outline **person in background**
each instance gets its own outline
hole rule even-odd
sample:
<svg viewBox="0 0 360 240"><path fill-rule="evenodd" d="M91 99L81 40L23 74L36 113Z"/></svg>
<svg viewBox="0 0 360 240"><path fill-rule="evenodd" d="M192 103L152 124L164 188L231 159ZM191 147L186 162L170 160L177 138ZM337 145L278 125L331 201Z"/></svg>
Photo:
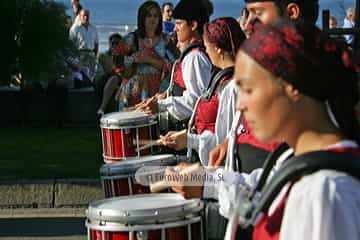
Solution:
<svg viewBox="0 0 360 240"><path fill-rule="evenodd" d="M98 35L96 27L90 24L90 11L86 9L82 9L80 12L80 25L73 26L70 30L70 39L74 41L80 53L80 64L83 70L85 67L86 69L85 73L90 80L93 81L95 74L97 58L99 43Z"/></svg>
<svg viewBox="0 0 360 240"><path fill-rule="evenodd" d="M80 24L80 12L83 8L82 5L81 5L79 0L71 0L71 3L73 10L74 15L73 22L72 26L75 26Z"/></svg>
<svg viewBox="0 0 360 240"><path fill-rule="evenodd" d="M241 11L240 17L237 19L239 20L237 20L241 28L246 35L248 38L249 36L249 34L245 27L245 25L247 21L248 15L249 17L249 12L247 8L245 6Z"/></svg>
<svg viewBox="0 0 360 240"><path fill-rule="evenodd" d="M109 110L108 106L111 100L114 99L114 95L116 91L120 84L121 78L116 72L117 68L121 63L120 57L113 56L113 48L119 45L123 38L120 34L115 33L109 36L109 47L107 51L99 55L99 65L102 69L102 73L99 80L96 81L96 88L102 98L101 104L97 112L98 115L102 115ZM110 111L116 111L116 108L110 108Z"/></svg>
<svg viewBox="0 0 360 240"><path fill-rule="evenodd" d="M172 21L173 8L173 4L171 2L167 2L162 5L162 17L163 21L162 26L162 31L167 34L171 35L174 34L174 29L175 25Z"/></svg>
<svg viewBox="0 0 360 240"><path fill-rule="evenodd" d="M166 89L162 84L167 84L163 81L170 72L171 65L175 58L173 54L167 47L169 42L169 38L166 34L162 33L162 19L160 5L154 1L146 1L138 8L137 25L137 30L128 34L124 38L124 42L132 49L131 53L124 57L124 64L126 68L134 68L134 74L127 79L124 79L121 85L120 92L120 105L124 107L131 107L145 99L153 96L159 92L161 88Z"/></svg>
<svg viewBox="0 0 360 240"><path fill-rule="evenodd" d="M355 9L353 8L348 8L346 11L346 15L344 19L344 21L343 28L354 28L355 26ZM354 36L352 35L344 35L345 40L348 45L352 45L354 41Z"/></svg>
<svg viewBox="0 0 360 240"><path fill-rule="evenodd" d="M332 29L337 28L338 23L336 18L334 16L330 16L329 19L329 29Z"/></svg>
<svg viewBox="0 0 360 240"><path fill-rule="evenodd" d="M192 114L196 102L201 95L204 94L209 85L212 67L211 62L205 51L202 39L203 25L208 22L209 18L208 8L201 1L185 0L181 0L176 6L174 10L175 26L175 30L180 48L181 52L181 56L174 64L172 72L171 84L167 91L160 95L150 101L144 103L140 108L148 113L155 114L161 112L169 113L169 121L173 127L169 130L179 130L184 128Z"/></svg>

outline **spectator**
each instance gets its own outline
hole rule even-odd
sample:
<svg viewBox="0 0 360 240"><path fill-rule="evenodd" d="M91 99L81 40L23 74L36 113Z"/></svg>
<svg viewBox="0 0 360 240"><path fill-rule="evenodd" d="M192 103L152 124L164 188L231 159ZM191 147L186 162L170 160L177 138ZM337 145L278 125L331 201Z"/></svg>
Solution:
<svg viewBox="0 0 360 240"><path fill-rule="evenodd" d="M80 18L79 16L80 12L83 8L79 1L80 0L71 0L72 8L73 8L74 16L73 26L79 25L80 23Z"/></svg>
<svg viewBox="0 0 360 240"><path fill-rule="evenodd" d="M355 26L355 9L353 8L348 8L346 12L346 16L345 16L343 28L354 28ZM344 35L345 40L348 45L352 45L354 40L354 36L352 35Z"/></svg>
<svg viewBox="0 0 360 240"><path fill-rule="evenodd" d="M249 12L247 8L245 7L241 10L241 14L239 18L238 17L238 22L241 28L246 35L248 38L249 36L249 32L247 30L245 26L246 24L247 19L249 15Z"/></svg>
<svg viewBox="0 0 360 240"><path fill-rule="evenodd" d="M175 26L173 22L172 22L173 4L169 2L167 2L162 5L162 15L163 23L162 28L164 33L171 35L174 34L174 28Z"/></svg>
<svg viewBox="0 0 360 240"><path fill-rule="evenodd" d="M329 19L329 29L331 29L336 28L338 23L336 18L334 16L330 16Z"/></svg>
<svg viewBox="0 0 360 240"><path fill-rule="evenodd" d="M100 54L99 59L99 67L101 67L103 73L98 81L96 81L97 88L100 92L102 97L102 101L100 106L97 112L98 115L103 115L106 111L108 109L108 105L117 89L120 83L120 76L114 72L116 68L119 63L118 57L113 56L112 49L116 46L118 46L122 39L122 35L116 33L109 36L109 49L104 53ZM112 112L116 109L111 109Z"/></svg>
<svg viewBox="0 0 360 240"><path fill-rule="evenodd" d="M167 47L169 40L168 36L162 33L162 19L160 6L156 1L146 1L138 8L137 26L137 30L124 37L124 41L132 49L132 53L124 58L124 65L128 68L135 68L134 73L129 79L124 79L121 86L120 93L120 106L128 107L132 106L149 97L153 96L158 93L162 84L164 84L163 80L170 72L171 64L175 59L174 55ZM163 90L168 86L162 86Z"/></svg>
<svg viewBox="0 0 360 240"><path fill-rule="evenodd" d="M96 28L90 24L90 14L89 10L83 9L80 12L80 25L73 26L70 31L70 38L76 43L78 48L80 51L80 64L85 71L84 71L88 78L92 81L95 75L96 57L98 53L98 34Z"/></svg>

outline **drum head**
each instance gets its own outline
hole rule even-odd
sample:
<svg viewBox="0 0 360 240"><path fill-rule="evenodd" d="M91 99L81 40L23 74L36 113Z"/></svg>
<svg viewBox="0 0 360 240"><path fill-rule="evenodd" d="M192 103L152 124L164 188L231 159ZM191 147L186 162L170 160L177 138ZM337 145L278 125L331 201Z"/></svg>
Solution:
<svg viewBox="0 0 360 240"><path fill-rule="evenodd" d="M151 125L150 122L154 122L155 118L143 112L133 111L129 112L117 112L106 114L101 118L100 122L100 126L106 128L114 128L116 129L122 126L123 127L130 127L128 128L135 127L141 125Z"/></svg>
<svg viewBox="0 0 360 240"><path fill-rule="evenodd" d="M116 223L128 224L157 223L162 221L169 221L172 219L177 219L182 218L190 214L198 214L203 207L203 204L200 199L185 200L180 194L172 193L163 193L161 194L151 194L135 195L120 197L106 199L91 203L86 214L90 220L105 221L118 222Z"/></svg>
<svg viewBox="0 0 360 240"><path fill-rule="evenodd" d="M111 163L102 165L100 169L100 175L103 176L125 176L123 177L133 176L138 169L145 166L171 166L176 165L178 161L176 156L171 154L162 154L160 155L156 155L144 156L139 158L135 157L130 157L123 161L116 163Z"/></svg>

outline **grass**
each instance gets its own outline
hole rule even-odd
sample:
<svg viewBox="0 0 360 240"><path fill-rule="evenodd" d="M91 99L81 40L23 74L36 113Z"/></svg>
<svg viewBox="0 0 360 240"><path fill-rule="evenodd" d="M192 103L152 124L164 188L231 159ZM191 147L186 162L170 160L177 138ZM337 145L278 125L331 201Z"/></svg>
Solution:
<svg viewBox="0 0 360 240"><path fill-rule="evenodd" d="M37 179L70 178L98 178L99 169L103 162L100 129L96 128L66 128L62 129L46 128L12 128L8 129L0 129L0 179Z"/></svg>

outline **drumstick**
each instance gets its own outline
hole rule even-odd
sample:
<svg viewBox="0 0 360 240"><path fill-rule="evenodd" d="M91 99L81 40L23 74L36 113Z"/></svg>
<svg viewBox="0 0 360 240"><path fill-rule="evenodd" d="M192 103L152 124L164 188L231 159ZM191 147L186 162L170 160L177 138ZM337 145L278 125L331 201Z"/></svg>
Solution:
<svg viewBox="0 0 360 240"><path fill-rule="evenodd" d="M161 180L161 181L150 183L150 191L151 193L155 193L163 191L170 187L169 182L165 180ZM181 175L185 175L190 173L196 170L200 167L200 164L201 163L197 162L188 167L185 168L178 173ZM174 167L175 171L180 168L178 167Z"/></svg>
<svg viewBox="0 0 360 240"><path fill-rule="evenodd" d="M139 152L145 149L155 146L163 145L163 143L161 139L157 139L159 140L150 141L147 145L146 143L144 146L138 148L136 151ZM185 133L186 133L186 129L183 130L178 132L175 132L175 133L170 136L172 137L177 137Z"/></svg>
<svg viewBox="0 0 360 240"><path fill-rule="evenodd" d="M162 145L162 141L161 139L157 139L159 140L150 141L150 143L143 145L145 146L140 147L137 149L135 150L138 152L139 152L145 149L155 146Z"/></svg>

